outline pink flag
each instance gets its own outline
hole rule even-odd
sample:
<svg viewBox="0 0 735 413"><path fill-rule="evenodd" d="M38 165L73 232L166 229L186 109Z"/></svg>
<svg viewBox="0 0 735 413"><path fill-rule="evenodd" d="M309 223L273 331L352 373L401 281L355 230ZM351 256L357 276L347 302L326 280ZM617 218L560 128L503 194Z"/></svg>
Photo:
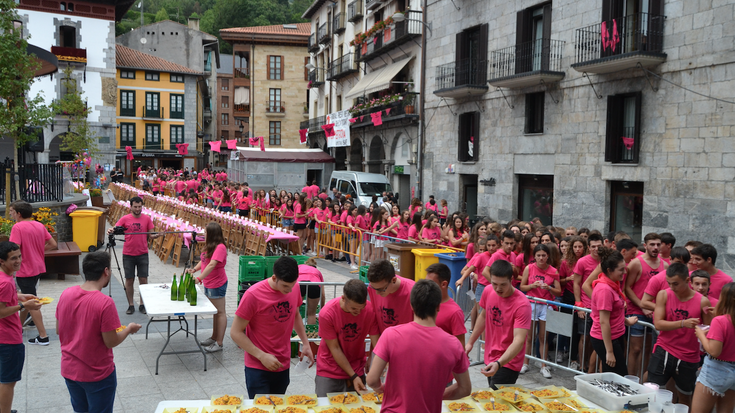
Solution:
<svg viewBox="0 0 735 413"><path fill-rule="evenodd" d="M612 37L609 43L611 46L613 52L615 52L616 45L620 42L620 37L618 31L617 22L614 18L613 21L613 30Z"/></svg>
<svg viewBox="0 0 735 413"><path fill-rule="evenodd" d="M603 21L601 24L601 37L602 49L603 51L607 49L609 41L609 33L607 27L607 22Z"/></svg>
<svg viewBox="0 0 735 413"><path fill-rule="evenodd" d="M390 27L386 27L384 30L384 42L389 42L391 39L391 29Z"/></svg>
<svg viewBox="0 0 735 413"><path fill-rule="evenodd" d="M249 144L253 146L254 146L258 145L260 137L250 137L249 140Z"/></svg>
<svg viewBox="0 0 735 413"><path fill-rule="evenodd" d="M127 160L133 160L132 147L127 145L125 149L127 154L126 157Z"/></svg>
<svg viewBox="0 0 735 413"><path fill-rule="evenodd" d="M360 118L361 123L362 122L364 118L364 115L361 115Z"/></svg>
<svg viewBox="0 0 735 413"><path fill-rule="evenodd" d="M376 44L378 39L376 35L374 38L373 36L373 44Z"/></svg>
<svg viewBox="0 0 735 413"><path fill-rule="evenodd" d="M357 120L357 118L353 118L349 119L350 123L355 123Z"/></svg>
<svg viewBox="0 0 735 413"><path fill-rule="evenodd" d="M382 125L382 111L377 111L379 112L372 113L370 114L372 119L373 124L374 126L378 126Z"/></svg>
<svg viewBox="0 0 735 413"><path fill-rule="evenodd" d="M308 129L301 129L299 130L300 140L300 144L305 144L307 140Z"/></svg>
<svg viewBox="0 0 735 413"><path fill-rule="evenodd" d="M327 137L331 137L335 135L334 126L333 122L332 124L327 124L322 126L322 128L325 132L325 136Z"/></svg>
<svg viewBox="0 0 735 413"><path fill-rule="evenodd" d="M231 150L236 150L236 148L237 140L233 140L235 139L231 140L227 140L226 142L227 144L227 148Z"/></svg>
<svg viewBox="0 0 735 413"><path fill-rule="evenodd" d="M634 142L634 138L622 137L623 143L627 150L631 150L633 148Z"/></svg>
<svg viewBox="0 0 735 413"><path fill-rule="evenodd" d="M385 111L386 111L386 115L390 115L389 114L391 110L391 108L386 108Z"/></svg>
<svg viewBox="0 0 735 413"><path fill-rule="evenodd" d="M265 148L264 137L260 137L260 149L261 151L265 151Z"/></svg>
<svg viewBox="0 0 735 413"><path fill-rule="evenodd" d="M189 144L187 143L183 143L185 144L176 144L177 149L179 154L182 155L188 155L188 148Z"/></svg>
<svg viewBox="0 0 735 413"><path fill-rule="evenodd" d="M211 141L209 143L211 147L212 151L217 152L219 153L220 151L221 141Z"/></svg>

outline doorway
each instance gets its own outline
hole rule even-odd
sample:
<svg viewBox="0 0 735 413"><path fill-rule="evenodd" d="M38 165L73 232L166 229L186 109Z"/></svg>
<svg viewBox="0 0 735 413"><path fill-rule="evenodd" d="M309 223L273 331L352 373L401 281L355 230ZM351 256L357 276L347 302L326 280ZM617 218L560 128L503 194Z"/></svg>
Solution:
<svg viewBox="0 0 735 413"><path fill-rule="evenodd" d="M307 181L310 185L312 181L316 181L318 186L321 188L323 187L322 178L322 171L320 170L307 170Z"/></svg>
<svg viewBox="0 0 735 413"><path fill-rule="evenodd" d="M410 204L410 175L398 175L398 191L397 191L399 207L401 211L408 209Z"/></svg>
<svg viewBox="0 0 735 413"><path fill-rule="evenodd" d="M468 215L472 221L472 219L477 216L478 179L478 175L470 174L464 175L460 175L462 186L462 205L460 206L460 210Z"/></svg>

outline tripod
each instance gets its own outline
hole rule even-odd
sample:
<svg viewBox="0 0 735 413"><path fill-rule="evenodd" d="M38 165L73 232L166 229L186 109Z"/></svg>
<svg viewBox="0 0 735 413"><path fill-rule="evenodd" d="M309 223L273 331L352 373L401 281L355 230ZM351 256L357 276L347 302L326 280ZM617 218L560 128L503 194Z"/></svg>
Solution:
<svg viewBox="0 0 735 413"><path fill-rule="evenodd" d="M115 251L116 241L113 234L108 234L108 242L106 246L105 252L112 255L114 258L121 281L122 286L124 291L126 291L125 282L124 278L122 274L120 264L117 256ZM111 284L108 283L108 296L112 297L111 296Z"/></svg>

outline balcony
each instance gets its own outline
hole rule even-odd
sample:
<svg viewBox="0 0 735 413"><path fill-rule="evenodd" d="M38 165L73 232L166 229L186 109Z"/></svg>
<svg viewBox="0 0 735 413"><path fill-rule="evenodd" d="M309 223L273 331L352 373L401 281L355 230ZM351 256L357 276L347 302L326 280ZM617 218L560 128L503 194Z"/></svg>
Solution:
<svg viewBox="0 0 735 413"><path fill-rule="evenodd" d="M266 115L271 116L277 116L281 117L285 116L285 103L282 101L269 100L265 102L266 106Z"/></svg>
<svg viewBox="0 0 735 413"><path fill-rule="evenodd" d="M363 14L363 0L356 0L348 4L348 11L347 18L348 16L348 21L354 23L360 20L364 17Z"/></svg>
<svg viewBox="0 0 735 413"><path fill-rule="evenodd" d="M542 83L550 83L557 82L564 78L565 74L561 66L562 60L562 53L566 42L543 38L491 52L489 66L488 83L496 87L515 88L521 88L538 85Z"/></svg>
<svg viewBox="0 0 735 413"><path fill-rule="evenodd" d="M323 132L322 126L326 124L326 116L320 116L318 117L309 119L308 122L308 128L310 133Z"/></svg>
<svg viewBox="0 0 735 413"><path fill-rule="evenodd" d="M308 76L309 82L309 88L316 87L323 85L325 81L324 76L324 70L318 68L311 71Z"/></svg>
<svg viewBox="0 0 735 413"><path fill-rule="evenodd" d="M370 38L355 48L356 61L368 61L390 51L399 46L408 42L417 37L421 37L423 33L422 12L414 11L406 11L406 20L389 25L381 32Z"/></svg>
<svg viewBox="0 0 735 413"><path fill-rule="evenodd" d="M239 105L235 104L237 105L233 105L233 116L237 118L247 117L248 119L250 116L250 105Z"/></svg>
<svg viewBox="0 0 735 413"><path fill-rule="evenodd" d="M467 59L440 66L436 68L436 90L432 93L441 97L458 98L482 95L488 91L487 80L487 62L473 59Z"/></svg>
<svg viewBox="0 0 735 413"><path fill-rule="evenodd" d="M145 144L145 150L161 150L162 148L160 140L158 141L151 141L153 142L146 141Z"/></svg>
<svg viewBox="0 0 735 413"><path fill-rule="evenodd" d="M333 61L328 71L326 80L337 80L341 78L357 72L359 71L359 64L353 60L353 53L349 53Z"/></svg>
<svg viewBox="0 0 735 413"><path fill-rule="evenodd" d="M299 129L301 130L310 128L309 127L310 120L309 122L309 120L305 120L305 121L300 122Z"/></svg>
<svg viewBox="0 0 735 413"><path fill-rule="evenodd" d="M58 61L74 62L87 64L87 53L86 49L81 49L68 47L52 46L51 49L51 53L55 55Z"/></svg>
<svg viewBox="0 0 735 413"><path fill-rule="evenodd" d="M384 111L389 109L391 113L382 115L382 124L403 120L413 123L418 121L419 116L415 111L416 95L418 94L411 92L401 94L402 99L397 102L384 106L373 107L362 111L352 112L352 116L357 118L356 122L351 124L351 128L356 128L373 127L372 119L370 114L380 110Z"/></svg>
<svg viewBox="0 0 735 413"><path fill-rule="evenodd" d="M330 23L326 22L319 26L317 34L317 38L319 43L322 44L327 44L331 42L331 37L329 28L329 24Z"/></svg>
<svg viewBox="0 0 735 413"><path fill-rule="evenodd" d="M203 111L203 119L206 123L210 123L212 120L212 113L210 108L204 108Z"/></svg>
<svg viewBox="0 0 735 413"><path fill-rule="evenodd" d="M164 107L152 108L148 108L145 106L142 107L143 119L146 120L155 120L162 121L164 117Z"/></svg>
<svg viewBox="0 0 735 413"><path fill-rule="evenodd" d="M647 13L638 13L575 30L575 62L570 66L579 72L602 74L636 68L639 64L644 68L654 67L664 62L667 56L663 51L664 25L665 16L655 15Z"/></svg>
<svg viewBox="0 0 735 413"><path fill-rule="evenodd" d="M316 33L312 33L308 38L307 49L309 53L317 52L319 49L319 45L316 40Z"/></svg>
<svg viewBox="0 0 735 413"><path fill-rule="evenodd" d="M332 27L334 35L335 34L341 34L345 32L345 14L341 12L335 15L333 19Z"/></svg>
<svg viewBox="0 0 735 413"><path fill-rule="evenodd" d="M366 0L366 8L367 10L371 10L376 8L382 4L383 4L384 0Z"/></svg>

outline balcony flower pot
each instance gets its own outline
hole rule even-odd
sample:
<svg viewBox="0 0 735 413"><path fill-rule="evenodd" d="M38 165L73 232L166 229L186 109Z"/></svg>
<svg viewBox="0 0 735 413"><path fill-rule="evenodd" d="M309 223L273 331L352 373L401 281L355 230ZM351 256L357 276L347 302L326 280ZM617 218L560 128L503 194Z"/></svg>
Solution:
<svg viewBox="0 0 735 413"><path fill-rule="evenodd" d="M405 113L408 114L414 114L414 105L412 104L405 106Z"/></svg>

